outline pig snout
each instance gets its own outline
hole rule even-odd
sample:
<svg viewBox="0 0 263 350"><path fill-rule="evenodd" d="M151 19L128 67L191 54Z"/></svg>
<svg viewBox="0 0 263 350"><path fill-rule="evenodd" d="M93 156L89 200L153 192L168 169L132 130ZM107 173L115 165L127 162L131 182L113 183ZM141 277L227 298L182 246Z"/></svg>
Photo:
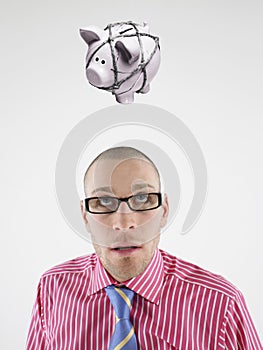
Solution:
<svg viewBox="0 0 263 350"><path fill-rule="evenodd" d="M87 68L86 73L89 83L96 87L100 88L111 86L114 82L114 73L112 69L112 65L111 58L109 60L108 57L104 58L99 58L97 55L90 63Z"/></svg>
<svg viewBox="0 0 263 350"><path fill-rule="evenodd" d="M107 87L111 86L114 82L114 71L111 69L107 69L107 67L105 67L105 69L91 66L92 67L88 67L86 73L89 83L96 87Z"/></svg>
<svg viewBox="0 0 263 350"><path fill-rule="evenodd" d="M87 74L87 78L90 83L95 86L99 87L103 87L103 82L100 74L93 68L88 68L86 74Z"/></svg>

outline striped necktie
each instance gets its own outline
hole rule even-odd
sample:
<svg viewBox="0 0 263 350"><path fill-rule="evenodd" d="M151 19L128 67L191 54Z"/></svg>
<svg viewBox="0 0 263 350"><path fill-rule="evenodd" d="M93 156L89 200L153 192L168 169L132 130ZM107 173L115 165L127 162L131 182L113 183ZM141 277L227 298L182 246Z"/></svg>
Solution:
<svg viewBox="0 0 263 350"><path fill-rule="evenodd" d="M112 285L105 288L105 290L110 300L115 312L116 318L116 324L115 329L110 341L109 350L137 350L137 343L133 325L130 321L130 312L132 300L134 295L133 291L127 288L121 287L123 288L114 287L116 286Z"/></svg>

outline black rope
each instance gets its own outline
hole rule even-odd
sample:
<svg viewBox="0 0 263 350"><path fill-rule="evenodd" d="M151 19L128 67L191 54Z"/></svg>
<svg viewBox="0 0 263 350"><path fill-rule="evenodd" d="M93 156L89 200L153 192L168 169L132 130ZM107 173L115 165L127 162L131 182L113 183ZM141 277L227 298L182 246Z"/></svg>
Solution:
<svg viewBox="0 0 263 350"><path fill-rule="evenodd" d="M114 75L114 83L113 88L118 88L118 73L116 59L114 49L113 43L114 39L112 36L112 25L109 25L108 28L109 33L109 37L108 41L110 46L112 58L113 63Z"/></svg>
<svg viewBox="0 0 263 350"><path fill-rule="evenodd" d="M138 30L136 26L133 23L133 26L136 32L136 34L140 48L141 54L141 64L143 75L143 81L142 85L140 89L136 91L137 93L141 92L145 85L147 80L147 75L144 63L144 52L142 43L140 35Z"/></svg>

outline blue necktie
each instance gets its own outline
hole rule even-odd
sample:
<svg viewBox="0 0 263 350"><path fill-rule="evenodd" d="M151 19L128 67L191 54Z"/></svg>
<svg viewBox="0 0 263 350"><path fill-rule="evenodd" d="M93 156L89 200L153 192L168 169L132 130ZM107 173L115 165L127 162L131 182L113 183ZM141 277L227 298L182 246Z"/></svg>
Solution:
<svg viewBox="0 0 263 350"><path fill-rule="evenodd" d="M127 288L121 287L123 288L114 287L116 286L112 285L105 288L105 290L110 300L115 312L116 318L116 324L115 329L110 341L109 350L137 350L137 342L132 323L130 321L130 312L132 301L134 295L133 291Z"/></svg>

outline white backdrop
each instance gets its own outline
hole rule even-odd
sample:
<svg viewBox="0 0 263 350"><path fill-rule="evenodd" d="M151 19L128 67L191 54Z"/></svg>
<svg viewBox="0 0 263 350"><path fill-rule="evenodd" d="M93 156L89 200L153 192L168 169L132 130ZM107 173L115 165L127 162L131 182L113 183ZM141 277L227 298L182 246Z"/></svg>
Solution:
<svg viewBox="0 0 263 350"><path fill-rule="evenodd" d="M0 72L1 96L1 135L0 139L1 169L0 195L1 201L1 327L0 348L7 350L23 349L39 277L49 267L77 256L92 252L92 247L72 232L62 217L56 203L54 180L56 159L64 138L81 119L99 109L115 104L113 96L109 93L96 90L87 83L84 72L85 45L78 33L78 28L90 24L95 24L102 27L111 22L122 20L147 21L152 32L160 37L162 59L160 71L152 84L151 92L146 95L136 95L136 102L159 106L173 113L183 121L197 138L206 159L209 179L209 189L206 207L198 223L187 236L163 235L161 247L180 257L226 277L242 290L260 335L263 336L263 266L262 245L263 225L262 221L263 179L262 151L263 109L262 87L263 75L262 65L263 59L263 4L261 0L182 1L104 1L24 1L12 0L1 4L0 34L1 38Z"/></svg>

